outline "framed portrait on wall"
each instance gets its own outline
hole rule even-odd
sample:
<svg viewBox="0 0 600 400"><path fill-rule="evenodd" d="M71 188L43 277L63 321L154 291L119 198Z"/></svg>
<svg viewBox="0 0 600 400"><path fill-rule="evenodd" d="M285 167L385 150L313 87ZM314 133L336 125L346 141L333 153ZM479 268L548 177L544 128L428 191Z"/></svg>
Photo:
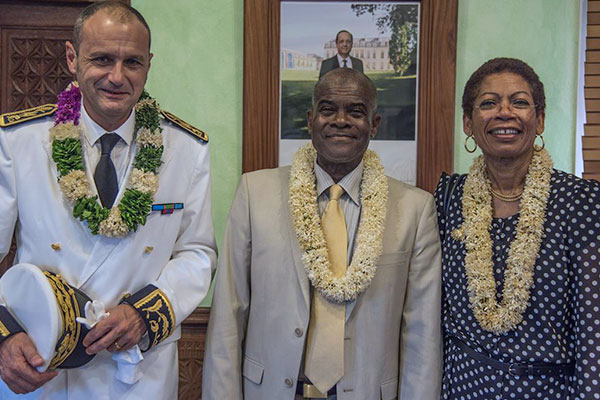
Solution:
<svg viewBox="0 0 600 400"><path fill-rule="evenodd" d="M290 164L296 149L309 140L306 127L306 111L311 107L311 95L323 62L337 54L336 33L345 29L352 34L352 49L350 54L362 64L364 73L372 79L378 90L378 111L382 116L382 123L376 137L369 146L381 156L387 174L430 191L434 189L441 171L451 172L453 167L453 145L457 0L368 1L257 0L244 3L244 63L243 172Z"/></svg>
<svg viewBox="0 0 600 400"><path fill-rule="evenodd" d="M369 147L377 152L381 158L387 175L410 184L416 184L417 149L418 66L420 2L382 2L360 3L354 2L282 0L280 8L280 102L279 165L291 164L293 156L299 147L310 140L307 130L306 113L311 106L312 91L320 75L334 67L343 67L338 58L337 33L340 32L340 49L344 54L350 49L346 62L347 67L361 70L376 84L378 100L378 112L382 118L376 137L372 139Z"/></svg>

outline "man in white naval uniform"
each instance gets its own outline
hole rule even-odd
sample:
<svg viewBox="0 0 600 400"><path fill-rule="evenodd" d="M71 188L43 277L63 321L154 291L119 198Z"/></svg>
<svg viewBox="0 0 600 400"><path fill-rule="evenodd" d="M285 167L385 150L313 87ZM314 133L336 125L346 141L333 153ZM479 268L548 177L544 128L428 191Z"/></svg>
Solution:
<svg viewBox="0 0 600 400"><path fill-rule="evenodd" d="M76 369L40 372L36 368L44 363L30 339L0 300L0 399L18 398L35 399L176 399L178 378L177 341L180 336L180 324L195 308L207 293L216 260L216 248L211 220L210 201L209 152L206 135L169 113L161 111L163 157L156 171L158 183L147 218L134 229L119 237L92 232L92 225L75 218L73 204L57 182L62 173L58 171L49 131L55 125L56 105L46 105L29 110L3 115L0 124L0 258L8 252L14 231L18 248L14 264L27 263L61 275L69 284L80 289L91 298L103 302L110 316L102 320L88 333L83 342L87 353L97 355L88 364ZM85 9L76 23L73 42L67 42L66 53L69 70L76 76L82 97L79 120L82 163L92 197L99 193L93 172L108 154L119 182L112 199L98 201L105 209L118 208L134 177L140 144L135 107L142 93L150 66L150 31L142 16L129 6L116 2L97 2ZM137 365L142 378L132 385L115 378L117 367L111 353L130 349L138 344L145 358ZM108 132L119 136L106 155L102 138Z"/></svg>

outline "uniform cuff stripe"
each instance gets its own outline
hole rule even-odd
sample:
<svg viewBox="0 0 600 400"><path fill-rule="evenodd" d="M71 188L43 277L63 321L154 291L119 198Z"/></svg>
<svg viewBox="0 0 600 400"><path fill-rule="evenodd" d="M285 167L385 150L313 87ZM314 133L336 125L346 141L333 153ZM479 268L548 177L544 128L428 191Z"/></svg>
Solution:
<svg viewBox="0 0 600 400"><path fill-rule="evenodd" d="M149 285L131 296L121 301L134 307L143 319L146 326L149 339L149 347L141 351L146 351L155 346L166 338L173 332L176 325L174 313L171 305L168 299L160 289L153 285Z"/></svg>

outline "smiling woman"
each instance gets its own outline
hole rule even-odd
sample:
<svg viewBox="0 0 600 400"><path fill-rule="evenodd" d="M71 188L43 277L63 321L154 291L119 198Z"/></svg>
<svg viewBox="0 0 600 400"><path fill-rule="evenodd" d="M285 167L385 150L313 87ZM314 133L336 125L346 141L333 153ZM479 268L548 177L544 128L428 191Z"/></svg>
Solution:
<svg viewBox="0 0 600 400"><path fill-rule="evenodd" d="M471 115L465 113L463 117L464 125L464 131L468 137L473 137L477 145L481 148L487 163L494 170L503 170L508 163L521 170L526 169L533 151L533 143L537 135L542 135L544 128L544 119L545 115L543 110L536 110L533 97L527 81L518 74L510 72L502 72L487 76L481 83ZM500 183L497 179L497 174L492 173L491 177L493 186L498 190L507 190L508 188L499 188ZM510 182L517 190L521 190L522 182Z"/></svg>
<svg viewBox="0 0 600 400"><path fill-rule="evenodd" d="M596 317L600 311L600 299L595 278L600 272L600 226L600 183L581 179L552 168L552 160L542 145L534 145L536 138L544 132L545 106L544 87L531 67L517 59L498 58L485 62L466 83L463 99L464 132L484 153L476 159L468 175L452 178L444 174L436 191L443 258L443 323L445 351L442 399L538 398L543 399L589 399L600 376L600 357L583 349L600 347L600 323Z"/></svg>

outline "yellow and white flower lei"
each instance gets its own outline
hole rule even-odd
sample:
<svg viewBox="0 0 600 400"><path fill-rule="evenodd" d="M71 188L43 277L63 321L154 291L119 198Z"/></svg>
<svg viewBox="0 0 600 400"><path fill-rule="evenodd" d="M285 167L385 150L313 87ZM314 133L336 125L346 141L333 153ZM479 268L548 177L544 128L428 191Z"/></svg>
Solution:
<svg viewBox="0 0 600 400"><path fill-rule="evenodd" d="M490 232L492 219L491 186L486 170L483 155L475 159L464 184L463 201L463 225L452 232L452 238L465 242L466 254L464 262L470 303L474 314L483 329L498 335L512 330L521 322L530 297L530 290L533 283L534 267L541 244L552 171L552 161L547 151L534 152L525 181L523 194L520 205L516 236L511 244L506 264L502 301L498 304L496 298L496 284L493 272L493 256Z"/></svg>
<svg viewBox="0 0 600 400"><path fill-rule="evenodd" d="M375 275L377 262L382 252L382 244L388 194L388 182L379 158L373 151L367 150L363 158L364 167L361 185L361 216L358 229L357 244L352 260L343 277L334 277L331 271L326 244L318 211L314 163L316 156L316 151L310 142L298 150L291 167L289 189L289 207L297 238L303 253L302 258L308 277L315 288L329 301L339 303L355 300L359 294L367 289Z"/></svg>

